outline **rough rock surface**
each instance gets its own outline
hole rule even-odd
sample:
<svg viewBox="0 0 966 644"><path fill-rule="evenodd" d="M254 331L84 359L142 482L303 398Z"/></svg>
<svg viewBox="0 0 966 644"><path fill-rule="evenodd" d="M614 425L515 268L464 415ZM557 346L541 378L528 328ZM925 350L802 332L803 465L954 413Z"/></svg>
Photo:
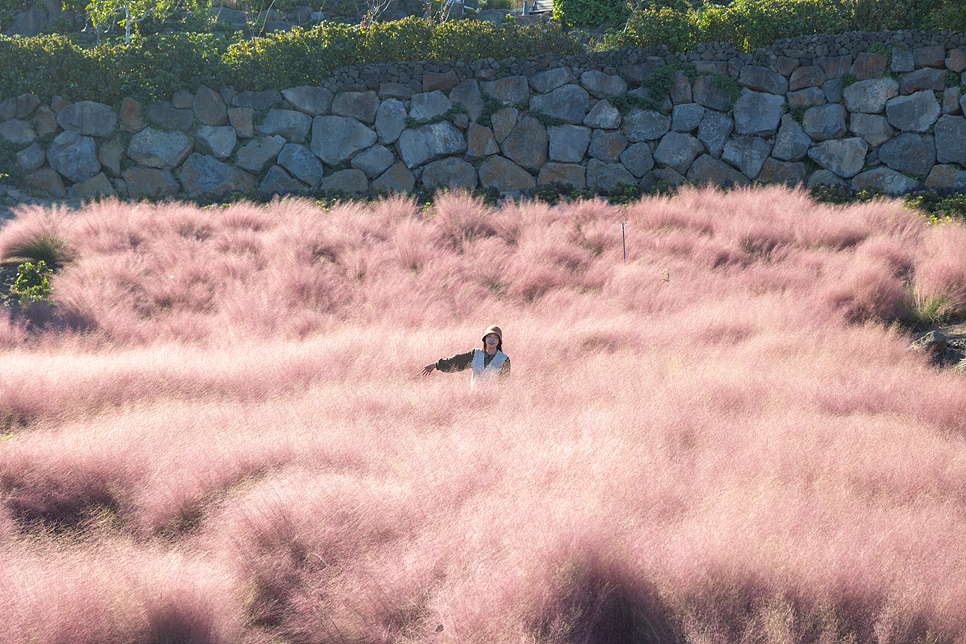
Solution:
<svg viewBox="0 0 966 644"><path fill-rule="evenodd" d="M937 161L942 164L955 163L966 166L966 118L949 115L945 115L938 120L934 128Z"/></svg>
<svg viewBox="0 0 966 644"><path fill-rule="evenodd" d="M47 158L50 165L58 174L73 182L81 182L91 178L100 172L101 165L97 157L94 139L71 131L65 131L55 138L47 151Z"/></svg>
<svg viewBox="0 0 966 644"><path fill-rule="evenodd" d="M844 137L848 130L846 123L847 111L842 104L828 104L811 108L805 113L802 123L803 131L815 142Z"/></svg>
<svg viewBox="0 0 966 644"><path fill-rule="evenodd" d="M396 144L401 158L410 170L443 156L449 156L464 153L467 149L467 144L462 132L454 125L446 120L440 123L423 125L413 129L405 129Z"/></svg>
<svg viewBox="0 0 966 644"><path fill-rule="evenodd" d="M300 111L271 109L261 124L256 127L256 131L269 136L280 136L292 143L305 143L312 123L312 117Z"/></svg>
<svg viewBox="0 0 966 644"><path fill-rule="evenodd" d="M255 177L240 168L226 164L208 156L193 152L178 170L178 178L185 192L190 196L199 196L205 194L219 195L232 192L246 192L255 186Z"/></svg>
<svg viewBox="0 0 966 644"><path fill-rule="evenodd" d="M584 189L586 186L586 168L577 164L551 162L544 165L541 169L538 178L538 185L559 184L568 185L576 189Z"/></svg>
<svg viewBox="0 0 966 644"><path fill-rule="evenodd" d="M364 125L359 120L342 116L317 116L313 121L312 132L311 151L327 165L338 165L350 159L354 154L375 144L378 138L376 132Z"/></svg>
<svg viewBox="0 0 966 644"><path fill-rule="evenodd" d="M441 186L462 187L471 190L475 188L477 183L476 170L468 162L451 157L427 164L423 170L421 180L426 186Z"/></svg>
<svg viewBox="0 0 966 644"><path fill-rule="evenodd" d="M284 145L277 158L278 165L284 167L288 172L311 188L316 188L323 177L324 169L322 164L315 155L302 145L292 143Z"/></svg>
<svg viewBox="0 0 966 644"><path fill-rule="evenodd" d="M910 133L904 133L882 145L878 152L878 158L890 168L901 173L908 173L924 180L936 162L936 147L934 137L930 135L921 135Z"/></svg>
<svg viewBox="0 0 966 644"><path fill-rule="evenodd" d="M541 112L551 117L558 118L567 123L576 124L582 123L588 112L590 99L587 91L580 86L571 84L560 87L547 94L540 94L533 96L530 100L530 109Z"/></svg>
<svg viewBox="0 0 966 644"><path fill-rule="evenodd" d="M908 132L926 132L938 119L941 113L941 108L932 91L921 91L908 96L901 96L891 99L886 105L886 115L889 122L896 129Z"/></svg>
<svg viewBox="0 0 966 644"><path fill-rule="evenodd" d="M688 172L687 177L689 179L707 183L714 183L720 185L743 185L749 183L749 179L731 166L705 153L695 160Z"/></svg>
<svg viewBox="0 0 966 644"><path fill-rule="evenodd" d="M782 96L750 91L745 91L734 103L734 113L735 131L739 134L743 134L759 136L769 136L777 133L785 102Z"/></svg>
<svg viewBox="0 0 966 644"><path fill-rule="evenodd" d="M338 93L334 98L331 108L332 115L351 118L361 122L370 124L374 123L375 118L379 105L378 95L373 91L358 92L354 90Z"/></svg>
<svg viewBox="0 0 966 644"><path fill-rule="evenodd" d="M324 87L308 86L301 86L282 90L282 96L296 109L312 117L326 114L330 110L334 97L334 93Z"/></svg>
<svg viewBox="0 0 966 644"><path fill-rule="evenodd" d="M790 115L783 115L781 124L772 153L773 157L779 160L796 162L803 159L812 143L812 139L807 135L801 125L795 121Z"/></svg>
<svg viewBox="0 0 966 644"><path fill-rule="evenodd" d="M329 194L359 194L364 193L369 189L369 185L365 175L361 170L355 169L349 169L336 172L322 180L320 185L320 189Z"/></svg>
<svg viewBox="0 0 966 644"><path fill-rule="evenodd" d="M287 141L281 136L266 136L266 137L254 139L237 151L236 156L236 164L239 168L255 174L260 173L276 162L278 156Z"/></svg>
<svg viewBox="0 0 966 644"><path fill-rule="evenodd" d="M199 128L195 135L195 149L204 154L210 155L220 160L225 160L232 154L238 139L234 128L227 126L205 126Z"/></svg>
<svg viewBox="0 0 966 644"><path fill-rule="evenodd" d="M586 179L588 187L601 192L608 192L616 188L619 183L630 185L635 185L637 180L624 166L618 163L609 163L596 159L591 159L588 163L586 169Z"/></svg>
<svg viewBox="0 0 966 644"><path fill-rule="evenodd" d="M485 189L493 188L503 192L516 192L535 189L536 183L535 179L521 167L503 157L495 156L486 160L479 168L479 179L481 186Z"/></svg>
<svg viewBox="0 0 966 644"><path fill-rule="evenodd" d="M59 125L66 130L85 136L94 137L106 137L113 133L117 123L117 117L113 110L106 105L89 101L83 101L67 106L58 113L56 118Z"/></svg>
<svg viewBox="0 0 966 644"><path fill-rule="evenodd" d="M853 113L859 112L875 114L883 112L888 101L898 95L899 86L897 82L890 78L879 78L854 83L842 90L842 99L847 110Z"/></svg>
<svg viewBox="0 0 966 644"><path fill-rule="evenodd" d="M561 126L553 126L548 129L549 147L549 159L556 162L575 163L582 161L587 152L590 142L592 130L586 127L571 125L563 125Z"/></svg>
<svg viewBox="0 0 966 644"><path fill-rule="evenodd" d="M164 170L153 168L133 168L124 172L123 176L127 186L129 196L134 199L144 196L174 196L180 191L180 186L169 170Z"/></svg>
<svg viewBox="0 0 966 644"><path fill-rule="evenodd" d="M410 192L414 189L416 180L411 171L401 162L397 162L378 178L372 182L372 189L379 191L392 192L399 193Z"/></svg>
<svg viewBox="0 0 966 644"><path fill-rule="evenodd" d="M757 178L762 166L769 155L772 147L765 139L758 137L737 136L726 142L721 159L736 167L747 177L751 179Z"/></svg>
<svg viewBox="0 0 966 644"><path fill-rule="evenodd" d="M868 148L868 144L860 138L852 138L841 140L830 140L822 142L809 150L808 155L822 167L830 171L839 177L848 178L853 176L862 170Z"/></svg>
<svg viewBox="0 0 966 644"><path fill-rule="evenodd" d="M140 131L132 137L128 147L127 155L138 165L161 169L173 169L182 163L193 150L194 144L193 138L182 132L162 132L149 127Z"/></svg>
<svg viewBox="0 0 966 644"><path fill-rule="evenodd" d="M381 145L375 145L352 157L350 165L354 168L361 170L371 179L377 178L393 164L395 159L393 153L387 148Z"/></svg>
<svg viewBox="0 0 966 644"><path fill-rule="evenodd" d="M877 148L886 142L892 139L895 131L884 116L876 114L852 113L850 119L849 128L853 134L860 137L866 141L872 149Z"/></svg>
<svg viewBox="0 0 966 644"><path fill-rule="evenodd" d="M704 146L698 139L689 134L676 132L670 132L662 138L653 155L654 160L658 165L671 167L683 175L697 156L703 152Z"/></svg>
<svg viewBox="0 0 966 644"><path fill-rule="evenodd" d="M629 142L651 141L659 139L669 132L671 124L671 119L655 111L635 109L625 116L622 123L622 131Z"/></svg>

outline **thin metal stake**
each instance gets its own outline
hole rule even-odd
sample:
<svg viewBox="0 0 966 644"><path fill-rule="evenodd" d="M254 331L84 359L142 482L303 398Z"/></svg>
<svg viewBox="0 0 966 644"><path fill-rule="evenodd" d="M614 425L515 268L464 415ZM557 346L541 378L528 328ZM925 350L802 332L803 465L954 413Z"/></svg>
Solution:
<svg viewBox="0 0 966 644"><path fill-rule="evenodd" d="M626 247L625 226L625 222L621 222L622 230L622 239L623 255L624 263L626 263Z"/></svg>

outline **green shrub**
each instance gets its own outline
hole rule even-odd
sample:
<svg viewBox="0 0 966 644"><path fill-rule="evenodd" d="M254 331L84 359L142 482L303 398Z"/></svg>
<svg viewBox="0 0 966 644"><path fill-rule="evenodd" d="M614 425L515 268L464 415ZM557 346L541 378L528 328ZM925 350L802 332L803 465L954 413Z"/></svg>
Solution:
<svg viewBox="0 0 966 644"><path fill-rule="evenodd" d="M789 107L789 114L791 115L792 119L799 123L802 123L804 118L805 113L813 106L811 105L795 105Z"/></svg>
<svg viewBox="0 0 966 644"><path fill-rule="evenodd" d="M10 289L13 294L19 296L19 304L23 309L27 309L35 302L42 302L51 303L49 277L53 271L41 260L35 265L29 262L22 264L18 267L18 276L14 284Z"/></svg>
<svg viewBox="0 0 966 644"><path fill-rule="evenodd" d="M776 39L815 33L840 33L848 30L852 23L851 1L847 0L736 0L725 6L705 2L694 8L650 7L636 12L631 16L624 31L613 39L615 45L626 46L666 45L673 51L684 51L699 43L714 42L729 42L737 49L750 52L773 43Z"/></svg>
<svg viewBox="0 0 966 644"><path fill-rule="evenodd" d="M881 31L908 28L920 28L930 14L940 3L935 0L856 0L854 6L853 29L867 31Z"/></svg>
<svg viewBox="0 0 966 644"><path fill-rule="evenodd" d="M545 127L550 127L563 125L565 122L561 119L544 113L538 110L529 111L529 115Z"/></svg>
<svg viewBox="0 0 966 644"><path fill-rule="evenodd" d="M614 46L628 46L641 47L667 45L672 52L679 52L691 48L697 41L697 28L690 18L689 14L666 7L659 8L652 7L634 12L627 22L625 30L614 39Z"/></svg>
<svg viewBox="0 0 966 644"><path fill-rule="evenodd" d="M73 42L71 38L61 35L44 35L33 38L0 38L0 58L5 62L0 69L0 96L15 96L25 93L33 93L43 96L59 95L68 100L91 100L116 106L125 95L142 100L167 99L177 89L183 87L193 91L202 84L217 87L222 85L221 54L228 48L224 35L206 34L163 34L165 35L132 38L131 45L125 45L122 39L93 46ZM97 83L78 83L78 79L97 78Z"/></svg>
<svg viewBox="0 0 966 644"><path fill-rule="evenodd" d="M840 78L840 88L843 90L853 84L859 81L858 77L850 72L845 72Z"/></svg>
<svg viewBox="0 0 966 644"><path fill-rule="evenodd" d="M923 26L928 29L946 29L958 32L966 31L966 4L959 0L942 0L932 10L926 19Z"/></svg>
<svg viewBox="0 0 966 644"><path fill-rule="evenodd" d="M434 24L426 20L411 17L399 21L373 24L368 30L355 25L323 23L307 31L296 29L232 44L224 57L229 82L237 88L257 90L319 83L334 69L343 65L379 63L406 60L441 60L525 57L548 53L565 56L582 52L581 43L554 25L525 25L505 24L497 26L484 21L463 20Z"/></svg>
<svg viewBox="0 0 966 644"><path fill-rule="evenodd" d="M481 92L483 99L483 107L477 123L486 127L492 127L491 116L503 107L501 102L491 95L485 92Z"/></svg>
<svg viewBox="0 0 966 644"><path fill-rule="evenodd" d="M737 15L736 21L738 26L739 38L743 38L743 42L735 44L736 48L751 52L768 45L779 39L805 34L828 33L841 33L850 29L852 0L736 0L729 6Z"/></svg>
<svg viewBox="0 0 966 644"><path fill-rule="evenodd" d="M525 57L548 53L565 56L582 52L581 43L555 25L493 25L484 21L452 21L436 25L423 19L409 18L400 21L374 24L370 28L326 22L307 30L298 29L234 42L223 34L178 33L133 37L130 46L116 39L97 45L83 44L63 35L46 35L35 38L0 38L0 96L7 97L31 92L43 96L60 95L68 100L92 100L115 106L127 95L143 101L168 99L179 87L194 91L201 85L216 88L231 84L238 90L260 90L321 83L336 68L344 65L427 59L432 60ZM98 78L98 83L77 83L77 79Z"/></svg>
<svg viewBox="0 0 966 644"><path fill-rule="evenodd" d="M613 26L624 23L627 19L629 12L624 2L620 0L555 0L553 8L553 18L561 23L569 26L582 25L597 26L603 24L609 24Z"/></svg>

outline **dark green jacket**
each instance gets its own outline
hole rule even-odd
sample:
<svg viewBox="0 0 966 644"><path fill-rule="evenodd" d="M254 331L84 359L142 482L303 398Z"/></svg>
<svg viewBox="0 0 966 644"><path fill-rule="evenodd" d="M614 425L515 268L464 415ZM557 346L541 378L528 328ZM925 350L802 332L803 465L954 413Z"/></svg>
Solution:
<svg viewBox="0 0 966 644"><path fill-rule="evenodd" d="M449 358L445 358L437 360L436 365L436 369L440 371L449 373L462 371L471 367L473 360L473 349L468 352L457 354ZM510 375L510 359L508 356L500 368L499 375L500 380ZM484 366L488 366L495 355L484 354Z"/></svg>

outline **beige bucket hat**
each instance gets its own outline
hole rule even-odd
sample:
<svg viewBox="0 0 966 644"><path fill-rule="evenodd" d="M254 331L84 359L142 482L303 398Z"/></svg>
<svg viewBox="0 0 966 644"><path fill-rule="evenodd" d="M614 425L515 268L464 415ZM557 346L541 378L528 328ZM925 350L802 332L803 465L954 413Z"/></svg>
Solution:
<svg viewBox="0 0 966 644"><path fill-rule="evenodd" d="M495 325L490 325L486 330L483 335L483 339L490 334L494 334L498 337L500 342L502 343L502 331L499 326Z"/></svg>

